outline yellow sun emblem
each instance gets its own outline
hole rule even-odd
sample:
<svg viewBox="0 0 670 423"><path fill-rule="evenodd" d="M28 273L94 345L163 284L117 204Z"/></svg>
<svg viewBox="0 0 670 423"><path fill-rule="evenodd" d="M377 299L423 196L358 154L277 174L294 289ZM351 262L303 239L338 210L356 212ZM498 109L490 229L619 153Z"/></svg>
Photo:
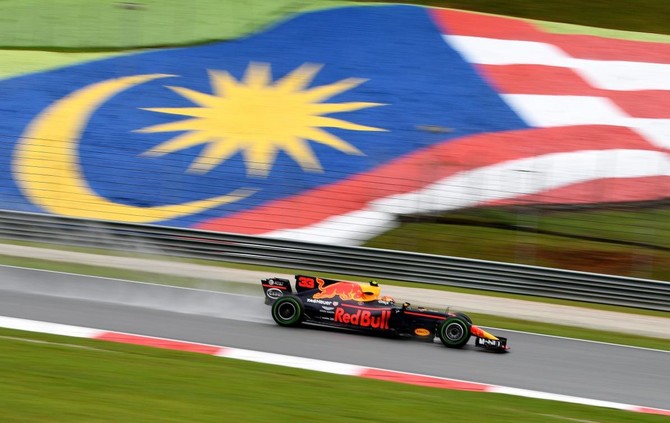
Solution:
<svg viewBox="0 0 670 423"><path fill-rule="evenodd" d="M177 108L146 108L150 111L192 117L184 120L151 126L137 131L145 133L187 131L147 151L145 155L159 156L202 144L208 144L190 166L189 171L201 173L208 172L238 152L243 152L248 175L266 177L269 173L279 150L283 150L306 171L322 171L322 167L307 141L320 143L351 155L364 155L355 146L320 128L337 128L359 131L386 131L384 129L361 125L326 116L332 113L351 111L383 105L379 103L362 102L326 103L321 102L359 85L366 80L355 78L344 79L331 84L307 88L322 66L311 64L304 64L273 84L269 65L253 63L248 67L243 79L239 82L226 71L209 71L213 95L181 87L167 87L200 107Z"/></svg>

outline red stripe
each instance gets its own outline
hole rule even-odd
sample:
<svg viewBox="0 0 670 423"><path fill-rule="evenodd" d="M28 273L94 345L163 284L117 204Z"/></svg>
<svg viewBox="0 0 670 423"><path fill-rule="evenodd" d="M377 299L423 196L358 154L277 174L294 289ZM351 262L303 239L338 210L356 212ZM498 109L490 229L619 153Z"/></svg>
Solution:
<svg viewBox="0 0 670 423"><path fill-rule="evenodd" d="M670 91L654 90L642 90L638 91L609 91L607 96L629 115L633 117L644 118L666 118L670 119Z"/></svg>
<svg viewBox="0 0 670 423"><path fill-rule="evenodd" d="M478 64L477 68L488 77L489 81L502 93L521 94L566 95L602 96L604 91L593 87L574 71L568 68L537 65L490 65Z"/></svg>
<svg viewBox="0 0 670 423"><path fill-rule="evenodd" d="M262 284L263 287L272 288L274 288L282 290L286 290L287 288L285 286L277 285Z"/></svg>
<svg viewBox="0 0 670 423"><path fill-rule="evenodd" d="M652 414L670 416L670 410L659 409L655 408L645 407L635 407L630 411L633 411L648 414Z"/></svg>
<svg viewBox="0 0 670 423"><path fill-rule="evenodd" d="M489 390L491 385L428 376L411 374L388 370L367 368L363 370L359 376L365 378L415 385L454 390L467 391L485 392Z"/></svg>
<svg viewBox="0 0 670 423"><path fill-rule="evenodd" d="M544 33L540 33L538 29L529 22L522 19L454 10L442 9L431 9L431 17L443 34L460 35L515 40L530 40L541 35L546 36Z"/></svg>
<svg viewBox="0 0 670 423"><path fill-rule="evenodd" d="M661 90L621 91L604 90L592 87L574 71L568 68L534 65L476 65L481 73L486 76L490 83L502 93L515 94L564 95L594 96L609 98L630 116L642 118L670 118L670 92Z"/></svg>
<svg viewBox="0 0 670 423"><path fill-rule="evenodd" d="M572 57L596 60L613 60L634 61L656 63L670 63L670 43L622 40L588 35L556 34L546 32L531 22L516 18L480 14L455 10L437 9L431 9L431 16L442 33L447 34L514 40L519 40L541 42L555 45Z"/></svg>
<svg viewBox="0 0 670 423"><path fill-rule="evenodd" d="M173 340L135 335L112 332L106 332L94 338L96 339L127 344L139 345L172 350L175 350L213 355L220 352L224 349L219 347Z"/></svg>
<svg viewBox="0 0 670 423"><path fill-rule="evenodd" d="M406 311L403 313L410 315L418 316L427 318L431 318L440 320L444 320L447 318L444 316L435 315L429 314L421 313Z"/></svg>
<svg viewBox="0 0 670 423"><path fill-rule="evenodd" d="M615 39L588 35L548 34L543 37L539 37L535 40L555 45L572 57L576 58L594 60L626 61L656 63L666 64L670 63L670 43Z"/></svg>
<svg viewBox="0 0 670 423"><path fill-rule="evenodd" d="M260 234L280 229L299 228L319 222L330 217L362 209L366 204L376 199L417 190L431 183L456 173L506 161L550 153L621 148L665 151L653 146L628 128L598 125L529 129L476 135L433 146L398 159L369 172L294 196L268 203L262 206L227 217L202 222L197 228L207 230L252 234ZM658 194L652 194L648 199L657 198ZM601 201L610 201L606 194Z"/></svg>
<svg viewBox="0 0 670 423"><path fill-rule="evenodd" d="M581 204L638 202L670 197L670 176L654 176L652 177L626 178L606 178L572 185L512 199L490 202L489 205L496 205L531 204L535 203L546 204Z"/></svg>
<svg viewBox="0 0 670 423"><path fill-rule="evenodd" d="M377 307L367 306L352 305L352 304L341 303L341 306L346 307L359 309L366 310L389 310L391 309Z"/></svg>

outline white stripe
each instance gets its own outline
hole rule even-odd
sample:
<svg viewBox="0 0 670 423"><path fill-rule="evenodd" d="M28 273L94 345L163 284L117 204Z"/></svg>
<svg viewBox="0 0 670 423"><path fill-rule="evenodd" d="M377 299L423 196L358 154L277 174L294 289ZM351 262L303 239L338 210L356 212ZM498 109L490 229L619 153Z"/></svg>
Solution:
<svg viewBox="0 0 670 423"><path fill-rule="evenodd" d="M359 245L371 238L397 227L394 214L364 208L363 209L331 217L318 223L300 228L279 230L263 233L264 237L297 241L339 245Z"/></svg>
<svg viewBox="0 0 670 423"><path fill-rule="evenodd" d="M461 54L468 62L480 64L495 65L534 64L552 66L566 67L571 59L564 51L553 45L545 43L526 41L506 40L467 36L443 35L444 40Z"/></svg>
<svg viewBox="0 0 670 423"><path fill-rule="evenodd" d="M628 125L641 136L654 145L663 148L670 149L670 119L654 119L632 118L628 120Z"/></svg>
<svg viewBox="0 0 670 423"><path fill-rule="evenodd" d="M478 64L495 65L504 65L527 64L561 67L572 69L593 87L602 89L626 91L633 90L670 90L670 64L627 61L614 61L579 59L571 57L558 47L546 43L527 41L507 40L465 36L443 35L444 40L459 52L469 62Z"/></svg>
<svg viewBox="0 0 670 423"><path fill-rule="evenodd" d="M594 87L602 89L625 91L642 90L670 90L670 65L653 63L618 61L602 61L578 59L573 59L571 66L577 73Z"/></svg>
<svg viewBox="0 0 670 423"><path fill-rule="evenodd" d="M364 367L341 363L279 354L232 348L224 348L221 352L214 355L228 358L281 366L322 372L342 375L357 376L363 371Z"/></svg>
<svg viewBox="0 0 670 423"><path fill-rule="evenodd" d="M509 199L571 185L606 178L627 178L653 176L670 176L670 159L666 153L646 150L613 149L609 150L594 150L551 154L504 162L456 174L429 185L422 189L408 193L391 196L373 201L363 210L332 217L316 224L297 229L270 232L263 235L278 238L330 243L336 242L343 245L356 245L395 226L395 215L444 211L473 206L490 201ZM598 192L594 192L594 201L598 201Z"/></svg>
<svg viewBox="0 0 670 423"><path fill-rule="evenodd" d="M564 336L552 335L532 332L519 330L515 330L496 327L487 327L485 328L494 331L503 331L513 333L527 334L534 336L558 339L594 344L611 346L623 348L670 354L670 350L664 350L616 343L583 339ZM603 312L606 313L611 313L611 320L622 319L635 319L640 316L623 313L620 317L617 312ZM653 318L658 319L659 327L665 327L668 323L667 318L661 317ZM669 333L665 333L661 334L654 334L648 336L657 337L670 338ZM645 319L651 316L644 316Z"/></svg>
<svg viewBox="0 0 670 423"><path fill-rule="evenodd" d="M100 330L68 325L35 321L9 317L0 316L0 327L25 331L44 333L66 336L84 338L94 338L105 332Z"/></svg>
<svg viewBox="0 0 670 423"><path fill-rule="evenodd" d="M576 96L534 95L520 94L505 94L501 96L514 111L522 117L530 126L539 127L551 127L581 125L605 125L628 126L629 115L625 113L612 101L603 97Z"/></svg>
<svg viewBox="0 0 670 423"><path fill-rule="evenodd" d="M376 210L396 214L400 214L449 210L476 205L485 202L507 199L603 178L625 178L664 175L670 175L670 161L666 153L646 150L594 150L551 154L504 162L451 176L412 193L398 195L375 201L370 205Z"/></svg>
<svg viewBox="0 0 670 423"><path fill-rule="evenodd" d="M602 97L578 96L531 95L523 94L504 94L500 95L510 107L529 125L535 127L553 127L583 125L610 125L630 128L653 145L663 148L670 148L670 119L633 118L628 115L609 99Z"/></svg>
<svg viewBox="0 0 670 423"><path fill-rule="evenodd" d="M519 396L523 397L557 401L592 406L618 409L632 411L637 407L632 405L613 402L578 397L530 390L498 386L493 386L489 388L488 392Z"/></svg>

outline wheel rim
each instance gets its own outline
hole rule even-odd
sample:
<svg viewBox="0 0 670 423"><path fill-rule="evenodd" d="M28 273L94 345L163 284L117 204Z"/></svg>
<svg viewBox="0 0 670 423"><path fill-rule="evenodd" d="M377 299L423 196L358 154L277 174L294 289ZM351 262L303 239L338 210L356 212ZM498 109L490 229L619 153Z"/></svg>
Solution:
<svg viewBox="0 0 670 423"><path fill-rule="evenodd" d="M295 315L297 311L295 305L290 302L285 302L278 307L277 311L278 317L282 320L287 321L292 319Z"/></svg>
<svg viewBox="0 0 670 423"><path fill-rule="evenodd" d="M458 341L462 338L464 334L464 330L462 326L457 323L450 323L445 329L445 333L448 340L453 341Z"/></svg>

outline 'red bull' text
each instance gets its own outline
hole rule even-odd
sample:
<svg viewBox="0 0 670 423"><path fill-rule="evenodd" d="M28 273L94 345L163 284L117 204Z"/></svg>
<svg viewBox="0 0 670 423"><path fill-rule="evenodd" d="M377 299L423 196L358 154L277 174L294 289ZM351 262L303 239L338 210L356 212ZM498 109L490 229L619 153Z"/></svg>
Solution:
<svg viewBox="0 0 670 423"><path fill-rule="evenodd" d="M341 307L336 309L333 321L341 323L362 327L378 329L389 329L389 321L391 314L391 310L382 310L380 315L373 316L371 312L367 310L359 310L354 313L348 313Z"/></svg>

